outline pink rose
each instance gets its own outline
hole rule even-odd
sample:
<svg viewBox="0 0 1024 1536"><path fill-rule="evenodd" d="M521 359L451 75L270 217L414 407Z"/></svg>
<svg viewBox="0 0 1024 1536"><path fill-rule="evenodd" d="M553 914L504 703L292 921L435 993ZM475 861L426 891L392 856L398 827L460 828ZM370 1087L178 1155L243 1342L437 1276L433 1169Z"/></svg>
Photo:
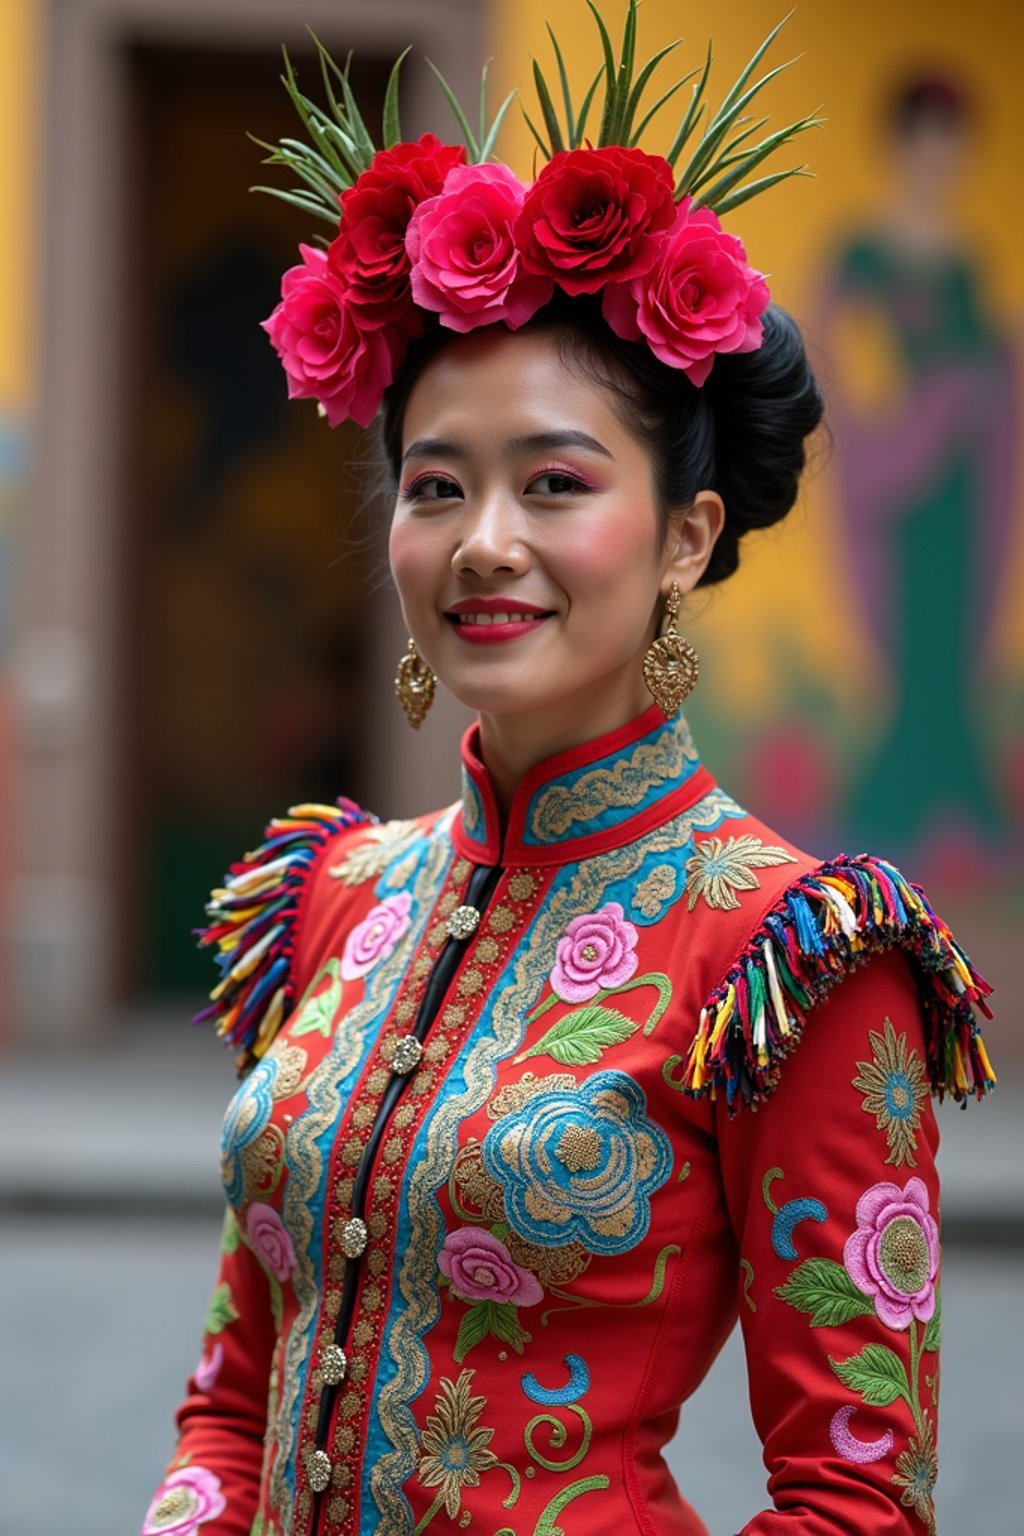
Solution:
<svg viewBox="0 0 1024 1536"><path fill-rule="evenodd" d="M326 253L305 245L299 247L304 263L285 272L282 282L282 299L269 318L262 323L285 368L290 398L313 398L320 402L332 427L350 417L364 428L374 418L403 354L406 335L395 327L366 324L348 299L342 279L330 269Z"/></svg>
<svg viewBox="0 0 1024 1536"><path fill-rule="evenodd" d="M555 279L567 294L595 293L609 282L623 282L649 271L658 254L658 236L672 225L675 214L673 173L666 160L632 148L607 147L556 153L527 191L515 234L525 270Z"/></svg>
<svg viewBox="0 0 1024 1536"><path fill-rule="evenodd" d="M200 1392L206 1393L212 1390L219 1376L223 1363L223 1344L219 1341L215 1341L210 1349L203 1356L195 1370L194 1377L195 1385Z"/></svg>
<svg viewBox="0 0 1024 1536"><path fill-rule="evenodd" d="M634 975L638 962L635 950L638 936L636 927L625 919L622 905L611 901L592 914L586 914L571 920L558 944L556 961L551 974L551 984L556 994L565 1001L581 1003L591 999L601 990L619 985Z"/></svg>
<svg viewBox="0 0 1024 1536"><path fill-rule="evenodd" d="M762 275L749 266L741 240L723 231L715 214L704 207L691 214L689 198L679 205L674 226L662 242L655 266L644 278L610 286L603 295L603 318L618 336L631 340L645 338L651 349L665 364L683 370L695 385L702 385L710 372L716 353L755 351L761 344L763 329L760 318L771 297Z"/></svg>
<svg viewBox="0 0 1024 1536"><path fill-rule="evenodd" d="M157 1490L147 1512L142 1530L142 1536L193 1536L200 1525L221 1516L227 1506L221 1491L221 1483L216 1474L198 1465L192 1464L168 1474Z"/></svg>
<svg viewBox="0 0 1024 1536"><path fill-rule="evenodd" d="M246 1221L246 1231L251 1247L266 1269L280 1281L286 1281L295 1271L297 1263L291 1239L277 1211L269 1205L257 1202L250 1206Z"/></svg>
<svg viewBox="0 0 1024 1536"><path fill-rule="evenodd" d="M366 918L351 931L346 941L341 962L341 975L346 980L354 980L365 975L391 953L410 927L411 893L403 892L386 898L371 909Z"/></svg>
<svg viewBox="0 0 1024 1536"><path fill-rule="evenodd" d="M877 1315L890 1329L907 1329L913 1317L925 1323L934 1315L936 1282L939 1265L939 1236L936 1222L930 1213L927 1188L921 1179L913 1176L902 1190L893 1182L879 1182L862 1194L856 1209L857 1230L848 1238L844 1248L844 1265L856 1288L873 1298Z"/></svg>
<svg viewBox="0 0 1024 1536"><path fill-rule="evenodd" d="M463 333L490 323L501 322L516 331L550 299L554 290L553 280L524 273L513 237L513 225L523 205L525 188L509 168L492 162L455 168L449 174L440 195L420 204L409 223L406 242L411 263L412 296L418 306L438 313L444 326Z"/></svg>
<svg viewBox="0 0 1024 1536"><path fill-rule="evenodd" d="M535 1276L514 1262L504 1244L484 1228L466 1226L447 1235L438 1260L441 1272L450 1280L453 1291L464 1301L473 1302L487 1300L526 1306L536 1305L542 1298L542 1287Z"/></svg>

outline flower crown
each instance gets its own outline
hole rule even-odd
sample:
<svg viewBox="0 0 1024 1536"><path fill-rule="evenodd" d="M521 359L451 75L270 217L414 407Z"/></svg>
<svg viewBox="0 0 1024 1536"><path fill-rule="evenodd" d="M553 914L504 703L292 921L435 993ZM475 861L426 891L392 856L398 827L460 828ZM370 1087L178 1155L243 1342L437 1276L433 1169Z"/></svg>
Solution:
<svg viewBox="0 0 1024 1536"><path fill-rule="evenodd" d="M669 88L641 117L640 108L654 69L679 43L665 46L635 74L637 0L629 0L619 60L594 0L586 0L599 28L603 62L576 112L562 52L550 26L565 113L562 121L539 64L533 66L543 132L523 113L546 163L530 185L491 155L514 91L487 126L485 68L478 133L474 133L447 82L431 64L459 126L463 143L446 144L432 134L403 143L399 121L397 81L407 48L394 65L384 99L382 149L375 150L347 76L315 37L328 110L303 95L286 52L284 82L309 140L284 139L268 148L268 164L285 164L299 180L293 188L257 187L329 223L336 234L320 246L300 245L301 263L284 273L281 301L263 324L286 370L289 396L315 399L332 427L349 418L367 427L428 315L455 333L500 323L514 332L562 290L567 295L600 294L604 321L621 338L645 341L657 357L701 386L719 353L753 351L760 346L769 291L763 276L748 264L742 241L722 229L719 217L783 179L808 173L803 165L748 181L753 170L791 138L824 120L812 114L749 143L769 119L752 120L745 110L785 63L750 81L784 22L770 32L712 117L704 103L712 56ZM654 115L694 79L690 101L665 156L648 154L635 147ZM600 86L605 95L595 144L584 135Z"/></svg>

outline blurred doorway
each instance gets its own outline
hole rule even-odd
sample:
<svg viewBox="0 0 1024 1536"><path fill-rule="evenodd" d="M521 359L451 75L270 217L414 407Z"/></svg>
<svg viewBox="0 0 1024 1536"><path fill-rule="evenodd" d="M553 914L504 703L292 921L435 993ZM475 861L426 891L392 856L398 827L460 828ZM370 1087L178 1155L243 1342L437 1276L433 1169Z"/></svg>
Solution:
<svg viewBox="0 0 1024 1536"><path fill-rule="evenodd" d="M118 882L130 933L118 989L128 998L195 988L208 982L210 961L190 941L210 886L257 837L267 817L297 801L366 793L364 665L373 620L366 601L374 552L359 521L362 476L352 463L367 451L354 430L328 431L311 402L289 407L281 368L257 323L278 302L281 272L297 260L296 243L314 236L308 220L273 198L249 193L252 183L287 184L245 132L271 141L299 126L269 54L135 45L127 52L131 200L126 209L127 267L122 574L120 799L126 833ZM364 55L352 77L369 122L378 120L389 66ZM296 59L305 91L319 95L319 69L311 56Z"/></svg>

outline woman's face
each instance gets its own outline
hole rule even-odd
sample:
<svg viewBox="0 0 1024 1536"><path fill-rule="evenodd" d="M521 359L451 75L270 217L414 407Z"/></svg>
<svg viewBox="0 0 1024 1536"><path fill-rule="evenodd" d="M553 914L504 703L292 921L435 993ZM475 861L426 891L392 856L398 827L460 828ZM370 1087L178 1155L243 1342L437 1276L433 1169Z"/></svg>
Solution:
<svg viewBox="0 0 1024 1536"><path fill-rule="evenodd" d="M411 393L403 424L403 461L390 541L390 559L407 626L421 654L452 694L483 716L533 723L559 747L587 737L592 721L610 729L633 718L651 702L642 681L642 660L673 576L678 537L661 538L648 451L615 414L608 393L565 367L552 336L501 332L467 338L447 348L426 368Z"/></svg>

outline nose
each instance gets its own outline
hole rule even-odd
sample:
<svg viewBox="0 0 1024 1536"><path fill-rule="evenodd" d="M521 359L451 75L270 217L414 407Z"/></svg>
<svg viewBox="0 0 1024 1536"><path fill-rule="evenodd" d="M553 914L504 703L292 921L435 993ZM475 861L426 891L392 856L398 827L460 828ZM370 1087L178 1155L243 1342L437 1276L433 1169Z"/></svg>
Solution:
<svg viewBox="0 0 1024 1536"><path fill-rule="evenodd" d="M472 505L467 505L461 523L459 541L452 557L452 570L459 575L472 575L484 579L501 575L521 575L530 565L529 549L524 542L518 508L497 490Z"/></svg>

